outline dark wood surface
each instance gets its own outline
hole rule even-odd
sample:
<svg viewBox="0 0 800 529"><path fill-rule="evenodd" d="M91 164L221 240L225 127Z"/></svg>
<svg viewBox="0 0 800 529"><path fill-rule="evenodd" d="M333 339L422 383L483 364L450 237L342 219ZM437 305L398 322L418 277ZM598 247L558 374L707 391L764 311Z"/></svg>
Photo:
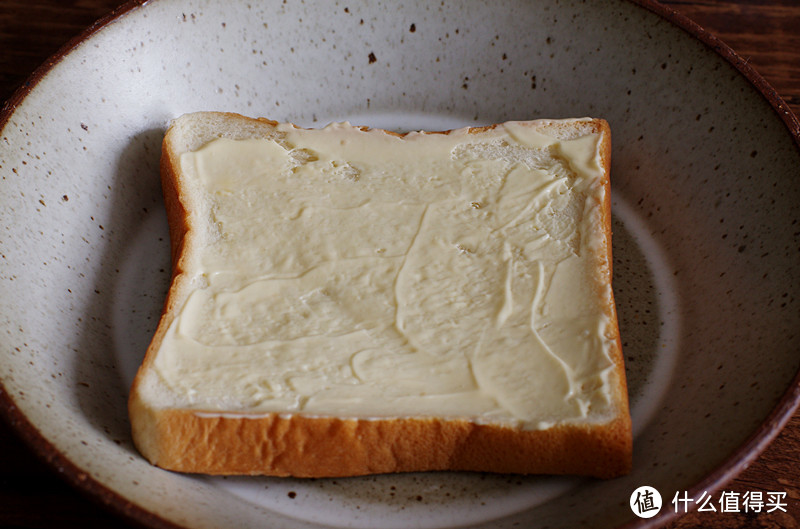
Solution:
<svg viewBox="0 0 800 529"><path fill-rule="evenodd" d="M800 116L800 0L710 0L696 1L664 0L663 4L687 16L727 44L762 74L795 113ZM64 528L125 527L126 523L80 492L70 487L20 441L8 426L0 421L0 527L39 528ZM34 70L72 38L120 4L120 0L0 0L0 101L9 98ZM743 494L747 492L786 492L787 512L749 514L692 512L670 523L668 527L678 529L707 527L728 528L800 528L800 413L797 413L763 454L723 490Z"/></svg>

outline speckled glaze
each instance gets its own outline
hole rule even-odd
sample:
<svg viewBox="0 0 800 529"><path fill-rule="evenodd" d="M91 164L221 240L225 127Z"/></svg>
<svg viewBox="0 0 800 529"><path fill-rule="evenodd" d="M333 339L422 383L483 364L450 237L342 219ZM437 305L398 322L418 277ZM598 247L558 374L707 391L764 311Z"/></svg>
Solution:
<svg viewBox="0 0 800 529"><path fill-rule="evenodd" d="M798 399L800 288L790 275L799 258L800 189L797 120L759 92L767 85L727 50L683 19L664 20L662 8L620 1L378 2L160 0L130 5L89 32L50 67L40 71L3 112L0 139L0 286L0 336L0 408L27 440L73 481L132 518L156 527L567 527L659 524L665 517L635 521L626 501L640 484L655 486L666 499L685 489L694 495L721 485L759 451L791 412ZM168 239L158 174L161 137L170 118L194 110L227 110L315 127L337 119L397 130L449 128L518 119L594 116L609 119L613 133L614 285L618 303L635 431L634 471L616 481L439 473L328 480L193 477L174 474L150 466L131 446L125 402L129 385L155 327L169 279Z"/></svg>

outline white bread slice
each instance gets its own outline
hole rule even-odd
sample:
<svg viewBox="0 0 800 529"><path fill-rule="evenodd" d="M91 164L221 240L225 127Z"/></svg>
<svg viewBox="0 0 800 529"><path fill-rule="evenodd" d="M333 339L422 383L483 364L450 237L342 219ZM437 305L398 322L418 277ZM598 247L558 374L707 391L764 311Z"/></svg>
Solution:
<svg viewBox="0 0 800 529"><path fill-rule="evenodd" d="M172 280L160 322L130 392L129 411L135 445L150 462L166 469L192 473L324 477L435 470L588 475L609 479L630 471L632 438L624 368L611 283L610 194L609 190L610 132L606 121L595 119L529 121L435 133L400 134L339 124L314 131L228 113L205 112L185 115L174 121L164 137L161 170L171 240ZM257 301L242 294L258 283ZM286 229L302 218L298 232Z"/></svg>

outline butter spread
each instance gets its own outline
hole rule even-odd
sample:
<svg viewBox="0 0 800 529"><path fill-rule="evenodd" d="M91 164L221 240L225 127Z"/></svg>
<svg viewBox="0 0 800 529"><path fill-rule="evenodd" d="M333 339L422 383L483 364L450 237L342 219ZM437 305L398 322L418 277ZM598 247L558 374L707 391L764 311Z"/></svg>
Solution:
<svg viewBox="0 0 800 529"><path fill-rule="evenodd" d="M214 140L196 151L183 154L180 162L191 197L190 216L197 253L188 268L193 287L165 336L153 369L176 403L202 412L283 413L366 418L433 416L542 428L561 422L602 421L611 415L611 386L616 383L610 352L614 335L602 208L605 190L597 133L560 138L525 123L508 123L474 135L463 129L446 134L413 133L400 137L375 130L361 130L344 123L309 131L282 124L273 139Z"/></svg>

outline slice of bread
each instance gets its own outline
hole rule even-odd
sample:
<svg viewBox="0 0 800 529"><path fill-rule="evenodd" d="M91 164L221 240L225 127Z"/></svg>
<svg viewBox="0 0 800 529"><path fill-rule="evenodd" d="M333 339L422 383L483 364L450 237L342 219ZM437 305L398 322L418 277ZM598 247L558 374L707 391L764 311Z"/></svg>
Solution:
<svg viewBox="0 0 800 529"><path fill-rule="evenodd" d="M324 477L435 470L618 476L630 470L632 440L624 369L611 283L610 200L609 184L610 134L606 121L596 119L540 120L432 133L399 134L335 123L317 131L230 113L188 114L174 121L164 137L161 171L172 249L172 281L158 327L130 393L129 409L135 446L156 466L191 473Z"/></svg>

